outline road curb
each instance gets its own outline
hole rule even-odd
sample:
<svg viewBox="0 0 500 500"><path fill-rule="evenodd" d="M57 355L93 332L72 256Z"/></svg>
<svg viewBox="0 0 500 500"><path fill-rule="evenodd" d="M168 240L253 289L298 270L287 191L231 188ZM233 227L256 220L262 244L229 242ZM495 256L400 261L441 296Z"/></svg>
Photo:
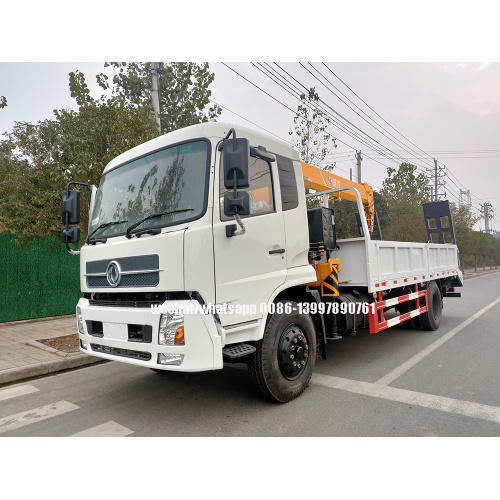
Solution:
<svg viewBox="0 0 500 500"><path fill-rule="evenodd" d="M0 371L0 386L5 384L36 377L65 370L102 362L107 360L97 358L82 353L59 360L47 361L25 366Z"/></svg>
<svg viewBox="0 0 500 500"><path fill-rule="evenodd" d="M41 343L35 340L30 339L25 342L27 344L57 355L63 357L74 356L82 354L78 351L79 352L66 352L60 351L56 349Z"/></svg>
<svg viewBox="0 0 500 500"><path fill-rule="evenodd" d="M0 327L5 326L5 327L14 326L20 324L48 321L53 320L70 318L71 317L76 318L75 313L70 314L58 316L54 316L34 318L4 322L0 322Z"/></svg>

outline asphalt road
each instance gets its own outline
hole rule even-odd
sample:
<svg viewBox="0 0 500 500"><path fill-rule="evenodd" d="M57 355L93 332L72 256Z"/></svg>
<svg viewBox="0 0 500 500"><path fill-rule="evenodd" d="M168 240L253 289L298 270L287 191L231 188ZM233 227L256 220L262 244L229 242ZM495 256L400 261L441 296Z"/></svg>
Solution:
<svg viewBox="0 0 500 500"><path fill-rule="evenodd" d="M117 362L108 363L56 375L0 389L0 436L69 436L76 435L163 436L500 436L500 273L466 281L461 299L446 298L441 326L437 332L412 331L395 327L377 334L359 333L327 345L328 360L318 360L311 384L301 397L285 405L274 404L261 400L254 389L245 366L229 365L223 370L194 374L170 373L159 375L149 370Z"/></svg>

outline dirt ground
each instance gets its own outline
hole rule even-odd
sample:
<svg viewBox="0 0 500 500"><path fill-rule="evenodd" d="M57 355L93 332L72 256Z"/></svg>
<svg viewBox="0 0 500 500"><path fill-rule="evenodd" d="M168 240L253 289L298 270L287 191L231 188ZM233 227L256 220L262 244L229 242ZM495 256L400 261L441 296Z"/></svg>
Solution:
<svg viewBox="0 0 500 500"><path fill-rule="evenodd" d="M38 340L38 342L63 352L79 352L79 339L77 333L68 335L46 339Z"/></svg>
<svg viewBox="0 0 500 500"><path fill-rule="evenodd" d="M500 272L500 268L497 269L496 270L494 266L491 270L487 265L485 270L484 271L482 267L477 267L477 272L475 272L474 268L465 269L464 275L464 279L467 279L475 277L481 276L498 272Z"/></svg>

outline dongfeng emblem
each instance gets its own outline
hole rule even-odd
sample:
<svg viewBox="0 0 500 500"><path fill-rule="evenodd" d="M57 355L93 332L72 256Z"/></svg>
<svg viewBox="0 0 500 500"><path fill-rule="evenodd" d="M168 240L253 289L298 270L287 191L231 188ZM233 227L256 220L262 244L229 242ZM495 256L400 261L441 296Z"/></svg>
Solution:
<svg viewBox="0 0 500 500"><path fill-rule="evenodd" d="M121 275L121 270L119 265L117 261L111 261L108 265L106 271L106 277L108 282L110 286L115 287L120 283Z"/></svg>

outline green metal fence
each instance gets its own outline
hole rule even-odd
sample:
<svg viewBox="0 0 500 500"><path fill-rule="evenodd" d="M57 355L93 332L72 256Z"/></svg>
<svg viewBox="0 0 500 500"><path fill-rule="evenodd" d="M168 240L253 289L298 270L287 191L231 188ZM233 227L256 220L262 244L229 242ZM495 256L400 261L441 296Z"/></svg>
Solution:
<svg viewBox="0 0 500 500"><path fill-rule="evenodd" d="M68 253L65 247L62 243L54 254L49 251L49 239L45 238L41 242L26 249L19 249L14 240L16 235L6 234L0 234L0 322L12 321L33 318L62 315L74 313L77 302L81 296L79 278L79 257Z"/></svg>

